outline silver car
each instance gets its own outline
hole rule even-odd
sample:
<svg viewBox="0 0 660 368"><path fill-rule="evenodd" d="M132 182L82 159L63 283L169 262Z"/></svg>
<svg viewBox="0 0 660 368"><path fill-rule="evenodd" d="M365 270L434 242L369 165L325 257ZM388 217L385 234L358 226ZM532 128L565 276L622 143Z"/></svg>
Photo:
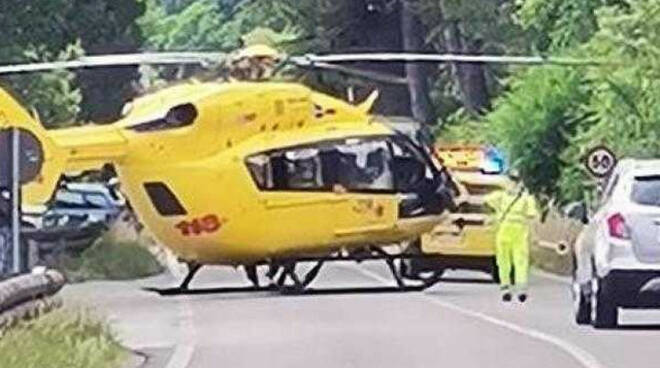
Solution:
<svg viewBox="0 0 660 368"><path fill-rule="evenodd" d="M597 328L610 328L618 326L618 308L656 308L660 306L660 160L637 160L627 159L621 161L613 171L605 186L594 214L588 219L588 223L577 237L575 245L575 264L573 288L575 317L578 324L590 324ZM577 216L586 218L585 213L577 210Z"/></svg>

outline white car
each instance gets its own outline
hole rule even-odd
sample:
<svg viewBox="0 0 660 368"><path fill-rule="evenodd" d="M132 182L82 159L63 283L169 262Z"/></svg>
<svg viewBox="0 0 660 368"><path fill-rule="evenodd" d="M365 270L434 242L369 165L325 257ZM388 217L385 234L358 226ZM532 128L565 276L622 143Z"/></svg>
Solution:
<svg viewBox="0 0 660 368"><path fill-rule="evenodd" d="M575 245L575 267L573 288L575 317L578 324L590 324L597 328L610 328L618 326L618 308L660 308L660 160L637 160L627 159L621 161L611 173L595 212L577 238ZM582 212L581 217L586 218Z"/></svg>

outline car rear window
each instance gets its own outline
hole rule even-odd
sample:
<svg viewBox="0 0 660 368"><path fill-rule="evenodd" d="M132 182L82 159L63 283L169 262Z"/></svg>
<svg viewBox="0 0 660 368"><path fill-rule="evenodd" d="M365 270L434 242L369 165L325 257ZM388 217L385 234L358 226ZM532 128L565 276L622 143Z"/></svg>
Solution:
<svg viewBox="0 0 660 368"><path fill-rule="evenodd" d="M660 206L660 175L656 175L654 176L643 176L635 177L632 189L632 201L639 204L654 206Z"/></svg>

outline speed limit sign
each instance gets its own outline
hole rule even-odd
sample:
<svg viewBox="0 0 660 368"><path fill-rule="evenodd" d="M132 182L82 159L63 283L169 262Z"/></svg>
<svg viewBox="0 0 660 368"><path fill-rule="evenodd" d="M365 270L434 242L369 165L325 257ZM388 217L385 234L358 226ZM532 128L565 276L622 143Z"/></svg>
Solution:
<svg viewBox="0 0 660 368"><path fill-rule="evenodd" d="M585 159L585 165L590 174L597 178L602 178L608 175L615 167L617 161L613 152L606 147L602 146L598 146L590 150Z"/></svg>

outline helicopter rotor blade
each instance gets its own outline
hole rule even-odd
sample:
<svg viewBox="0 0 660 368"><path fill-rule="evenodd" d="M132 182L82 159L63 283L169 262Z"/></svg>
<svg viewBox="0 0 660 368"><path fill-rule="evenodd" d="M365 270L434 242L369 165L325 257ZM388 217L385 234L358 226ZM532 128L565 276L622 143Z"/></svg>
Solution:
<svg viewBox="0 0 660 368"><path fill-rule="evenodd" d="M484 63L507 64L534 65L588 66L615 65L610 61L595 59L583 59L559 57L531 56L510 56L488 55L444 54L400 53L359 53L357 54L343 54L321 55L310 54L298 57L292 57L291 60L299 66L317 67L321 68L325 67L322 63L333 64L337 63L360 62L421 62L444 63Z"/></svg>
<svg viewBox="0 0 660 368"><path fill-rule="evenodd" d="M311 66L298 65L302 68L308 69L319 68L329 70L359 78L365 79L388 84L392 84L407 85L409 80L405 77L384 73L347 67L330 63L320 62Z"/></svg>
<svg viewBox="0 0 660 368"><path fill-rule="evenodd" d="M206 66L219 63L225 58L226 54L215 52L164 52L162 53L148 53L105 55L84 56L74 60L37 63L31 63L8 65L0 65L0 75L51 71L55 70L88 68L122 66L149 65L195 65Z"/></svg>

